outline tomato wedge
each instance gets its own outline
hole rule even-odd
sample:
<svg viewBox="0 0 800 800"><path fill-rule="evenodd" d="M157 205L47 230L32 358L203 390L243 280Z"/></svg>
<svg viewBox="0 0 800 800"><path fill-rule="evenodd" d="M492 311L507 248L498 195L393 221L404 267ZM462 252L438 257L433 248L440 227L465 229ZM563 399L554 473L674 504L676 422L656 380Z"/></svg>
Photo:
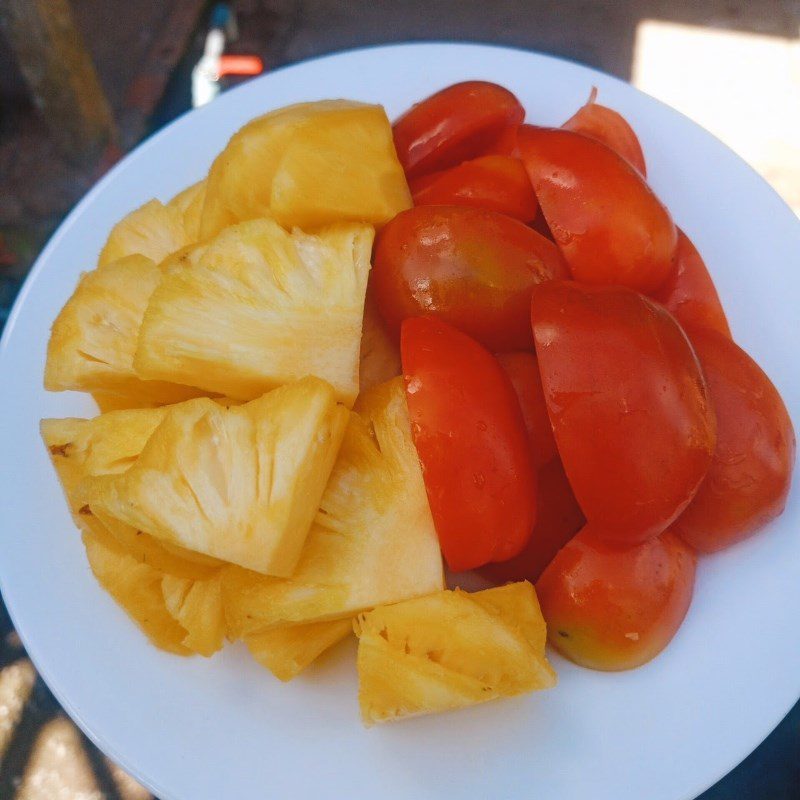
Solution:
<svg viewBox="0 0 800 800"><path fill-rule="evenodd" d="M532 221L538 212L538 204L525 168L518 159L496 155L491 155L464 162L448 170L421 177L411 182L411 191L415 205L460 205L480 208L505 214L526 223Z"/></svg>
<svg viewBox="0 0 800 800"><path fill-rule="evenodd" d="M791 420L776 387L748 354L725 336L714 330L692 330L690 335L707 380L716 414L718 428L717 445L710 468L694 499L672 528L701 553L717 551L751 535L783 511L789 490L795 457L795 436Z"/></svg>
<svg viewBox="0 0 800 800"><path fill-rule="evenodd" d="M633 129L621 114L596 102L597 88L593 86L587 103L562 125L563 129L579 133L601 142L616 152L638 170L646 178L646 164L640 143Z"/></svg>
<svg viewBox="0 0 800 800"><path fill-rule="evenodd" d="M536 478L521 412L511 383L495 358L486 349L465 334L435 318L411 318L402 323L401 355L413 436L421 462L433 518L445 559L452 571L463 571L516 556L525 546L533 529L536 511Z"/></svg>
<svg viewBox="0 0 800 800"><path fill-rule="evenodd" d="M586 525L553 559L536 584L537 595L547 624L549 641L559 652L580 665L599 670L614 671L634 668L652 659L669 643L679 628L690 606L695 580L696 558L692 550L669 530L646 542L624 549L609 546Z"/></svg>
<svg viewBox="0 0 800 800"><path fill-rule="evenodd" d="M568 130L539 128L525 125L518 132L520 156L528 172L543 214L576 280L589 283L627 286L647 293L658 288L670 274L677 242L676 228L669 214L639 173L617 153L598 141Z"/></svg>
<svg viewBox="0 0 800 800"><path fill-rule="evenodd" d="M482 155L507 127L519 125L525 117L525 111L518 99L508 90L496 84L483 81L468 81L449 86L415 105L394 123L393 132L398 157L409 179L454 166L465 160Z"/></svg>
<svg viewBox="0 0 800 800"><path fill-rule="evenodd" d="M674 268L664 285L651 295L666 307L684 327L707 328L715 330L731 339L731 334L727 319L711 276L701 256L689 238L679 229L678 241Z"/></svg>
<svg viewBox="0 0 800 800"><path fill-rule="evenodd" d="M494 212L458 206L420 206L400 213L380 231L376 241L371 278L380 310L390 331L396 335L404 318L421 315L435 315L470 335L494 351L531 348L530 301L532 288L540 282L567 275L567 269L557 246L519 221Z"/></svg>
<svg viewBox="0 0 800 800"><path fill-rule="evenodd" d="M553 281L537 287L532 300L532 320L538 361L547 405L560 455L579 504L596 533L610 541L630 545L655 536L672 523L691 501L711 462L716 440L715 418L703 374L688 339L674 318L661 305L627 288L590 286L564 281Z"/></svg>

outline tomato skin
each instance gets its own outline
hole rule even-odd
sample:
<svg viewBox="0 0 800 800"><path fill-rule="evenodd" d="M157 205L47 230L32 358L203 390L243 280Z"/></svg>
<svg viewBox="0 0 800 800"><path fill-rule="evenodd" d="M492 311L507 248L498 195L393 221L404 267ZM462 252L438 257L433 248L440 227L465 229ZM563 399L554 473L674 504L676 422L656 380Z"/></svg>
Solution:
<svg viewBox="0 0 800 800"><path fill-rule="evenodd" d="M730 328L716 289L710 274L701 256L689 238L679 228L675 264L672 272L665 282L652 296L666 307L684 327L712 329L731 339Z"/></svg>
<svg viewBox="0 0 800 800"><path fill-rule="evenodd" d="M578 505L559 459L555 459L538 470L537 520L530 539L521 553L509 560L487 565L479 570L482 576L498 585L508 582L524 580L537 581L546 567L559 551L585 524L585 519Z"/></svg>
<svg viewBox="0 0 800 800"><path fill-rule="evenodd" d="M550 563L536 584L537 595L547 624L549 642L566 657L580 665L598 670L615 671L635 668L654 658L671 640L682 623L691 602L695 577L696 557L691 549L669 530L646 542L624 549L610 547L587 526L566 544Z"/></svg>
<svg viewBox="0 0 800 800"><path fill-rule="evenodd" d="M449 86L413 106L393 124L393 133L398 157L409 178L444 169L483 154L507 127L519 125L526 114L520 102L510 91L499 85L483 81L468 81Z"/></svg>
<svg viewBox="0 0 800 800"><path fill-rule="evenodd" d="M587 103L562 125L563 129L579 133L601 142L616 152L637 169L642 176L646 178L646 164L640 143L633 129L624 117L616 111L596 102L597 89L593 86Z"/></svg>
<svg viewBox="0 0 800 800"><path fill-rule="evenodd" d="M599 287L565 281L554 281L537 287L532 300L532 323L544 393L560 457L583 512L599 537L627 546L654 537L669 526L691 501L711 462L716 440L715 418L706 383L690 343L674 318L661 305L625 287Z"/></svg>
<svg viewBox="0 0 800 800"><path fill-rule="evenodd" d="M518 159L497 155L490 155L468 161L444 171L424 176L411 182L411 191L415 205L460 205L480 208L505 214L526 223L533 220L538 210L538 204L526 171Z"/></svg>
<svg viewBox="0 0 800 800"><path fill-rule="evenodd" d="M521 158L527 169L543 214L576 280L588 283L627 286L646 293L657 289L670 274L677 242L676 228L669 214L639 173L624 159L602 143L572 131L522 126L518 135Z"/></svg>
<svg viewBox="0 0 800 800"><path fill-rule="evenodd" d="M537 469L552 461L558 453L549 418L537 362L533 354L521 351L497 354L496 358L508 376L517 395L528 435L535 465Z"/></svg>
<svg viewBox="0 0 800 800"><path fill-rule="evenodd" d="M476 341L438 319L418 317L404 320L401 333L401 353L413 438L419 454L433 518L445 559L452 571L459 572L513 557L525 546L533 530L536 514L536 479L521 412L511 383L495 358Z"/></svg>
<svg viewBox="0 0 800 800"><path fill-rule="evenodd" d="M566 266L556 246L518 220L493 212L457 206L421 206L400 213L379 232L375 245L372 274L378 305L389 330L396 335L404 318L421 315L435 315L470 335L494 351L531 348L532 342L529 315L530 295L536 283L567 275Z"/></svg>
<svg viewBox="0 0 800 800"><path fill-rule="evenodd" d="M693 501L674 524L673 530L698 551L705 553L717 551L748 537L783 512L789 490L796 451L795 435L790 417L779 393L766 375L747 353L725 336L714 330L691 330L690 335L707 380L718 423L717 445L710 468Z"/></svg>

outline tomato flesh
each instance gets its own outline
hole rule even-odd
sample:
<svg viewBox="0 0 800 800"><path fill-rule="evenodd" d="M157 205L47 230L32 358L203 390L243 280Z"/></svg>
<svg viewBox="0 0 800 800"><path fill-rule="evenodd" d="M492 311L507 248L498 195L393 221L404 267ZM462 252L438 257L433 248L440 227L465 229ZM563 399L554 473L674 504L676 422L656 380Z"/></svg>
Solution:
<svg viewBox="0 0 800 800"><path fill-rule="evenodd" d="M549 642L560 652L575 663L597 670L614 671L635 668L652 659L670 642L680 626L690 606L695 576L696 558L692 550L669 530L646 542L624 549L609 546L587 526L561 549L538 580L536 590L547 625Z"/></svg>
<svg viewBox="0 0 800 800"><path fill-rule="evenodd" d="M441 172L428 175L411 182L411 191L415 205L461 205L480 208L505 214L526 223L533 220L538 212L538 204L525 168L518 159L497 155L489 155L469 161Z"/></svg>
<svg viewBox="0 0 800 800"><path fill-rule="evenodd" d="M716 440L715 419L703 373L687 338L673 317L657 303L625 287L599 287L555 280L536 288L532 302L532 322L544 394L560 456L581 508L598 535L621 544L635 544L657 535L673 522L691 501L711 462Z"/></svg>
<svg viewBox="0 0 800 800"><path fill-rule="evenodd" d="M444 169L483 154L507 127L519 125L525 117L525 111L518 99L508 90L496 84L483 81L469 81L449 86L415 105L394 123L393 132L397 155L409 179Z"/></svg>
<svg viewBox="0 0 800 800"><path fill-rule="evenodd" d="M518 133L520 156L528 172L542 211L575 279L587 283L627 286L645 292L656 290L670 274L677 242L676 228L669 214L639 173L617 153L598 141L568 130L539 128L526 125Z"/></svg>
<svg viewBox="0 0 800 800"><path fill-rule="evenodd" d="M380 310L390 331L396 335L404 318L421 315L435 315L463 331L494 351L531 348L532 344L529 315L531 292L536 283L567 275L566 265L555 245L519 221L494 212L458 206L420 206L400 213L380 231L376 241L371 278Z"/></svg>
<svg viewBox="0 0 800 800"><path fill-rule="evenodd" d="M465 334L435 318L411 318L402 323L401 356L413 436L421 462L433 519L445 558L451 570L459 572L516 556L529 540L536 516L536 477L520 408L510 381L496 359L486 349Z"/></svg>
<svg viewBox="0 0 800 800"><path fill-rule="evenodd" d="M782 513L788 495L795 458L795 436L791 420L781 397L771 381L749 355L724 335L712 330L692 330L690 335L707 380L717 419L718 433L714 457L707 474L692 502L673 526L674 531L701 553L714 552L746 538Z"/></svg>

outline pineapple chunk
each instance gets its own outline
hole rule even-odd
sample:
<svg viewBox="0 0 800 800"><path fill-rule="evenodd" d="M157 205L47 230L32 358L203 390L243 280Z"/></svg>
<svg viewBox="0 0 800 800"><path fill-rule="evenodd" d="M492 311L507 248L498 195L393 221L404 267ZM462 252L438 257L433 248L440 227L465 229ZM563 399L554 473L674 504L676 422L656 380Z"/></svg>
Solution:
<svg viewBox="0 0 800 800"><path fill-rule="evenodd" d="M349 412L336 403L332 388L321 379L309 377L271 392L247 404L226 409L204 397L170 408L135 462L125 473L86 479L83 486L92 513L106 515L167 542L267 574L286 576L294 570L342 440Z"/></svg>
<svg viewBox="0 0 800 800"><path fill-rule="evenodd" d="M200 237L200 221L206 193L206 180L202 180L185 189L167 203L167 207L178 210L182 216L183 224L187 239L191 242L197 242Z"/></svg>
<svg viewBox="0 0 800 800"><path fill-rule="evenodd" d="M198 390L164 381L142 381L134 369L133 360L139 328L150 296L161 279L161 272L151 260L140 255L131 255L83 275L75 291L54 322L48 346L45 370L45 388L51 391L75 390L95 392L127 398L133 404L145 405L177 402L202 394Z"/></svg>
<svg viewBox="0 0 800 800"><path fill-rule="evenodd" d="M271 389L309 374L328 380L344 403L352 404L358 389L358 355L365 290L374 231L370 226L347 224L332 226L313 236L297 231L289 235L271 219L259 219L226 229L212 242L204 246L195 265L171 268L151 297L141 328L134 364L138 374L150 379L173 380L248 401Z"/></svg>
<svg viewBox="0 0 800 800"><path fill-rule="evenodd" d="M113 227L99 257L97 266L102 267L123 257L133 255L140 255L158 263L172 253L189 244L191 240L185 229L183 213L176 207L163 205L160 201L153 199L131 212Z"/></svg>
<svg viewBox="0 0 800 800"><path fill-rule="evenodd" d="M382 107L341 100L332 100L288 106L253 120L235 134L210 169L200 228L203 239L213 236L231 224L273 214L283 226L315 227L345 220L362 221L380 225L411 205L410 192L395 152L390 124Z"/></svg>
<svg viewBox="0 0 800 800"><path fill-rule="evenodd" d="M222 648L225 632L225 622L222 604L220 571L217 571L208 578L197 580L169 575L165 575L162 580L163 597L167 610L187 633L181 644L191 651L208 657Z"/></svg>
<svg viewBox="0 0 800 800"><path fill-rule="evenodd" d="M359 376L359 392L362 393L377 385L402 374L399 347L386 330L375 300L368 284L365 302L360 353Z"/></svg>
<svg viewBox="0 0 800 800"><path fill-rule="evenodd" d="M348 619L279 626L245 636L244 641L254 659L269 670L281 681L288 682L308 666L323 652L352 633L352 622Z"/></svg>
<svg viewBox="0 0 800 800"><path fill-rule="evenodd" d="M379 608L360 615L355 624L359 645L357 661L360 681L359 696L362 718L366 725L417 715L449 710L554 686L557 678L545 655L545 626L533 586L526 581L472 594L459 590L443 592Z"/></svg>
<svg viewBox="0 0 800 800"><path fill-rule="evenodd" d="M353 412L341 450L295 573L285 580L264 577L243 569L227 568L223 575L223 597L229 632L237 637L276 625L350 617L363 609L435 592L443 587L443 567L417 455L412 441L402 377L373 389L359 400L359 413Z"/></svg>
<svg viewBox="0 0 800 800"><path fill-rule="evenodd" d="M183 643L188 633L173 617L167 609L162 592L162 573L147 564L137 561L106 531L84 531L83 540L90 566L96 578L101 585L127 613L157 647L179 655L188 655L190 651Z"/></svg>

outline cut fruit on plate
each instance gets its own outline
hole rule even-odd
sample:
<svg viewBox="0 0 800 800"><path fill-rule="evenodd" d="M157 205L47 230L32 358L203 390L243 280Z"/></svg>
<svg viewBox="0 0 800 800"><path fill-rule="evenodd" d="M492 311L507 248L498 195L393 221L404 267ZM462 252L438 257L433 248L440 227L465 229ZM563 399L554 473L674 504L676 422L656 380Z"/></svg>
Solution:
<svg viewBox="0 0 800 800"><path fill-rule="evenodd" d="M554 687L558 678L545 657L546 628L533 587L530 583L522 582L471 594L459 590L447 591L379 608L360 615L354 625L358 636L359 699L363 721L368 725L411 716L460 708L494 699Z"/></svg>
<svg viewBox="0 0 800 800"><path fill-rule="evenodd" d="M336 403L332 387L323 380L309 377L271 392L247 404L227 409L204 397L171 408L148 441L138 459L122 474L101 476L85 480L86 499L93 513L106 515L167 542L267 574L289 576L296 565L344 435L349 412Z"/></svg>
<svg viewBox="0 0 800 800"><path fill-rule="evenodd" d="M276 387L311 374L329 381L342 401L351 406L358 391L358 365L363 307L374 231L370 226L350 223L330 226L313 235L286 232L272 219L258 219L228 228L206 246L202 246L197 263L171 268L150 298L141 328L134 364L139 374L150 379L178 381L248 401Z"/></svg>
<svg viewBox="0 0 800 800"><path fill-rule="evenodd" d="M237 568L227 568L223 577L223 595L229 632L236 638L272 626L354 616L359 610L434 592L443 588L442 561L416 451L413 446L402 378L397 378L364 394L351 417L338 458L294 575L282 581Z"/></svg>
<svg viewBox="0 0 800 800"><path fill-rule="evenodd" d="M364 309L359 370L359 392L363 393L375 386L402 374L399 345L389 334L381 317L373 293L368 284Z"/></svg>
<svg viewBox="0 0 800 800"><path fill-rule="evenodd" d="M78 390L119 397L138 405L175 403L203 394L199 390L165 381L142 380L134 369L133 361L138 333L149 298L162 278L162 273L153 261L141 255L129 255L82 276L76 290L64 306L53 324L48 346L44 382L48 391Z"/></svg>
<svg viewBox="0 0 800 800"><path fill-rule="evenodd" d="M204 179L184 189L167 203L167 207L176 209L181 213L185 232L188 240L192 242L198 242L200 235L200 223L206 192L207 181Z"/></svg>
<svg viewBox="0 0 800 800"><path fill-rule="evenodd" d="M210 168L201 224L202 239L207 239L231 224L273 214L283 226L315 227L346 220L360 221L380 225L411 204L411 198L402 168L395 153L390 124L383 107L342 100L331 100L288 106L253 120L235 134Z"/></svg>
<svg viewBox="0 0 800 800"><path fill-rule="evenodd" d="M269 670L280 680L286 682L291 680L307 667L322 653L352 633L352 621L348 618L337 620L279 626L245 636L244 642L254 659Z"/></svg>
<svg viewBox="0 0 800 800"><path fill-rule="evenodd" d="M182 644L193 652L209 657L223 646L225 631L225 623L221 591L221 573L217 571L206 579L193 579L164 575L161 586L164 602L169 613L187 632Z"/></svg>

